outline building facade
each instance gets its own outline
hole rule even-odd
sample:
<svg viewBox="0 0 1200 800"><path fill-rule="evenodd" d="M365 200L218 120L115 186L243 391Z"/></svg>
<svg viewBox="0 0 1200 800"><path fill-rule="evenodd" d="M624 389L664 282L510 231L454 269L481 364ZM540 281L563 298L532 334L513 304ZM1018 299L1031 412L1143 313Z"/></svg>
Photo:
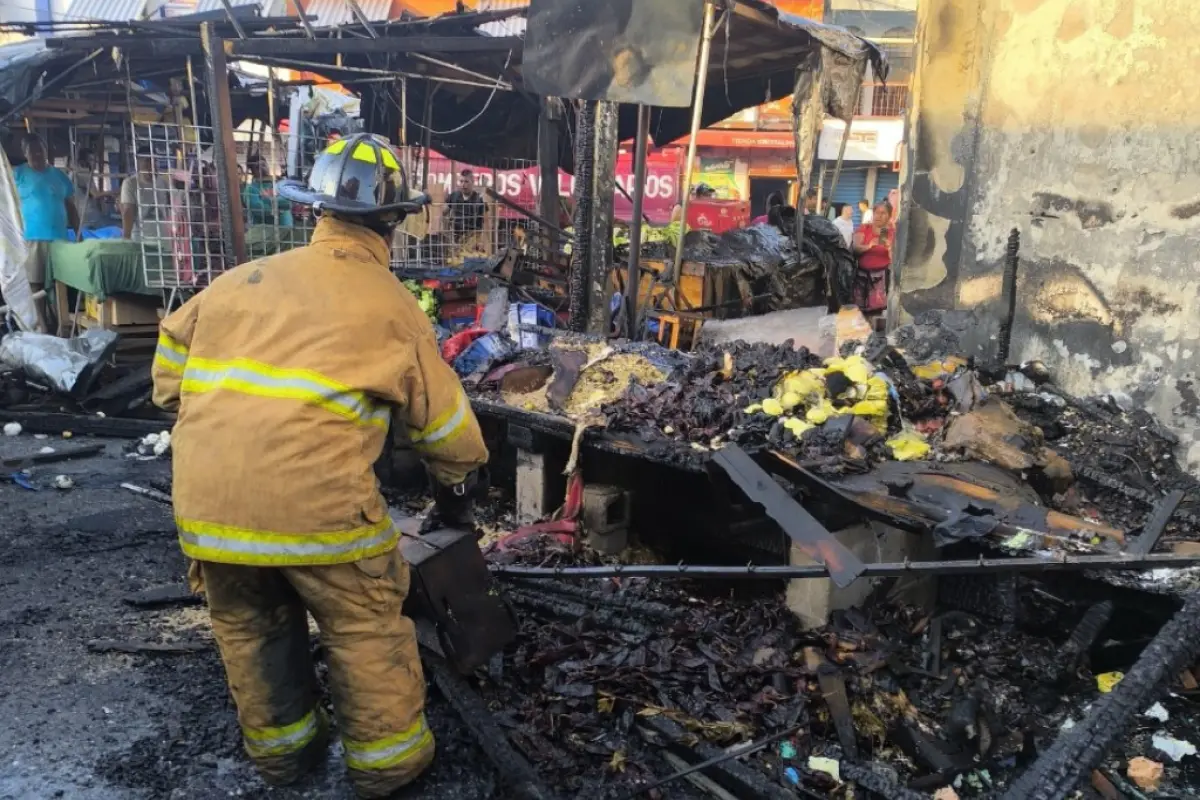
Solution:
<svg viewBox="0 0 1200 800"><path fill-rule="evenodd" d="M775 0L780 12L840 25L879 44L887 53L891 68L885 84L868 72L860 98L859 115L853 120L841 170L835 168L845 125L840 120L825 120L813 172L804 182L836 207L847 203L855 205L855 224L859 223L858 200L880 201L899 188L909 90L916 22L916 0ZM792 202L799 203L799 187L794 160L790 97L742 112L702 132L698 141L697 181L712 185L723 199L749 199L753 217L765 212L767 196L779 191Z"/></svg>

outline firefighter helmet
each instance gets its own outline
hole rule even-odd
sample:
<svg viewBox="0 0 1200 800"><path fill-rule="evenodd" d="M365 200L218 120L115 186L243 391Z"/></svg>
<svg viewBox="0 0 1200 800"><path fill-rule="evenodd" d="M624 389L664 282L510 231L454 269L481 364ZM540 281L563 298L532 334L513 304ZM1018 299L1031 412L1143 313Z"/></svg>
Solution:
<svg viewBox="0 0 1200 800"><path fill-rule="evenodd" d="M279 194L288 200L311 206L319 212L331 212L369 226L378 224L391 225L402 221L408 213L416 212L428 202L425 195L410 197L407 179L396 153L384 138L364 132L336 140L317 156L306 183L291 179L279 182Z"/></svg>

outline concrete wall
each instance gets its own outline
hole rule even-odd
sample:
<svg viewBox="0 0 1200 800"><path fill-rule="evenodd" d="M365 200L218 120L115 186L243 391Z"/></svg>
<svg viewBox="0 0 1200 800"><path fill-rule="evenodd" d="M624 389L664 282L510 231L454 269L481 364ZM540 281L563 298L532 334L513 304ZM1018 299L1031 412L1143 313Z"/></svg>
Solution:
<svg viewBox="0 0 1200 800"><path fill-rule="evenodd" d="M1004 244L1012 227L1021 231L1019 301L1011 358L1045 360L1067 390L1080 394L1122 391L1156 414L1182 436L1181 454L1195 473L1200 470L1200 416L1200 109L1190 75L1200 62L1200 6L1190 0L921 0L908 170L912 181L900 273L901 319L931 308L974 308L982 318L974 345L980 353L995 353Z"/></svg>

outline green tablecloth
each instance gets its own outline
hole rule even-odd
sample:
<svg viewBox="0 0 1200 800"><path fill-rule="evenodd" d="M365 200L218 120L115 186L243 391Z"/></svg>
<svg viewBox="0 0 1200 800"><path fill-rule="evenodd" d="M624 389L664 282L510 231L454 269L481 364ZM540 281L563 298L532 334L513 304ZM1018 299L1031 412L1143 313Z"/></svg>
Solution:
<svg viewBox="0 0 1200 800"><path fill-rule="evenodd" d="M146 286L142 243L118 239L89 240L79 243L60 241L51 243L46 272L47 286L55 279L77 290L94 295L101 301L116 293L129 293L157 295L161 290ZM298 227L275 227L271 225L250 225L246 232L247 253L249 258L256 259L309 244L312 230ZM153 245L146 245L145 258L164 262L150 264L153 275L171 276L174 270L170 253L161 251ZM202 243L196 242L197 251L203 250Z"/></svg>
<svg viewBox="0 0 1200 800"><path fill-rule="evenodd" d="M160 291L146 286L143 266L142 245L136 241L113 240L88 240L78 243L63 241L51 242L46 269L47 287L54 281L59 281L77 290L94 295L101 301L116 293L129 293L157 295Z"/></svg>

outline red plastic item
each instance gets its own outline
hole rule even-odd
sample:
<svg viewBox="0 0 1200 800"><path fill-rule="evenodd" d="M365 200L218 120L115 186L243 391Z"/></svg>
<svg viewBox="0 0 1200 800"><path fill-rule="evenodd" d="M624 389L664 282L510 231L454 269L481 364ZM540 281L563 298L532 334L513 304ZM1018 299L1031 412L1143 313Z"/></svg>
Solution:
<svg viewBox="0 0 1200 800"><path fill-rule="evenodd" d="M689 201L687 215L687 228L693 230L709 230L718 234L734 229L748 227L750 220L750 202L746 200L723 200L692 197Z"/></svg>
<svg viewBox="0 0 1200 800"><path fill-rule="evenodd" d="M561 544L569 546L574 544L578 528L578 517L582 508L583 483L580 470L576 469L569 478L564 506L555 515L556 519L544 522L523 526L497 540L488 550L504 551L532 538L545 535Z"/></svg>
<svg viewBox="0 0 1200 800"><path fill-rule="evenodd" d="M472 328L452 335L442 344L441 354L444 361L451 363L477 339L489 333L486 329L478 328Z"/></svg>

